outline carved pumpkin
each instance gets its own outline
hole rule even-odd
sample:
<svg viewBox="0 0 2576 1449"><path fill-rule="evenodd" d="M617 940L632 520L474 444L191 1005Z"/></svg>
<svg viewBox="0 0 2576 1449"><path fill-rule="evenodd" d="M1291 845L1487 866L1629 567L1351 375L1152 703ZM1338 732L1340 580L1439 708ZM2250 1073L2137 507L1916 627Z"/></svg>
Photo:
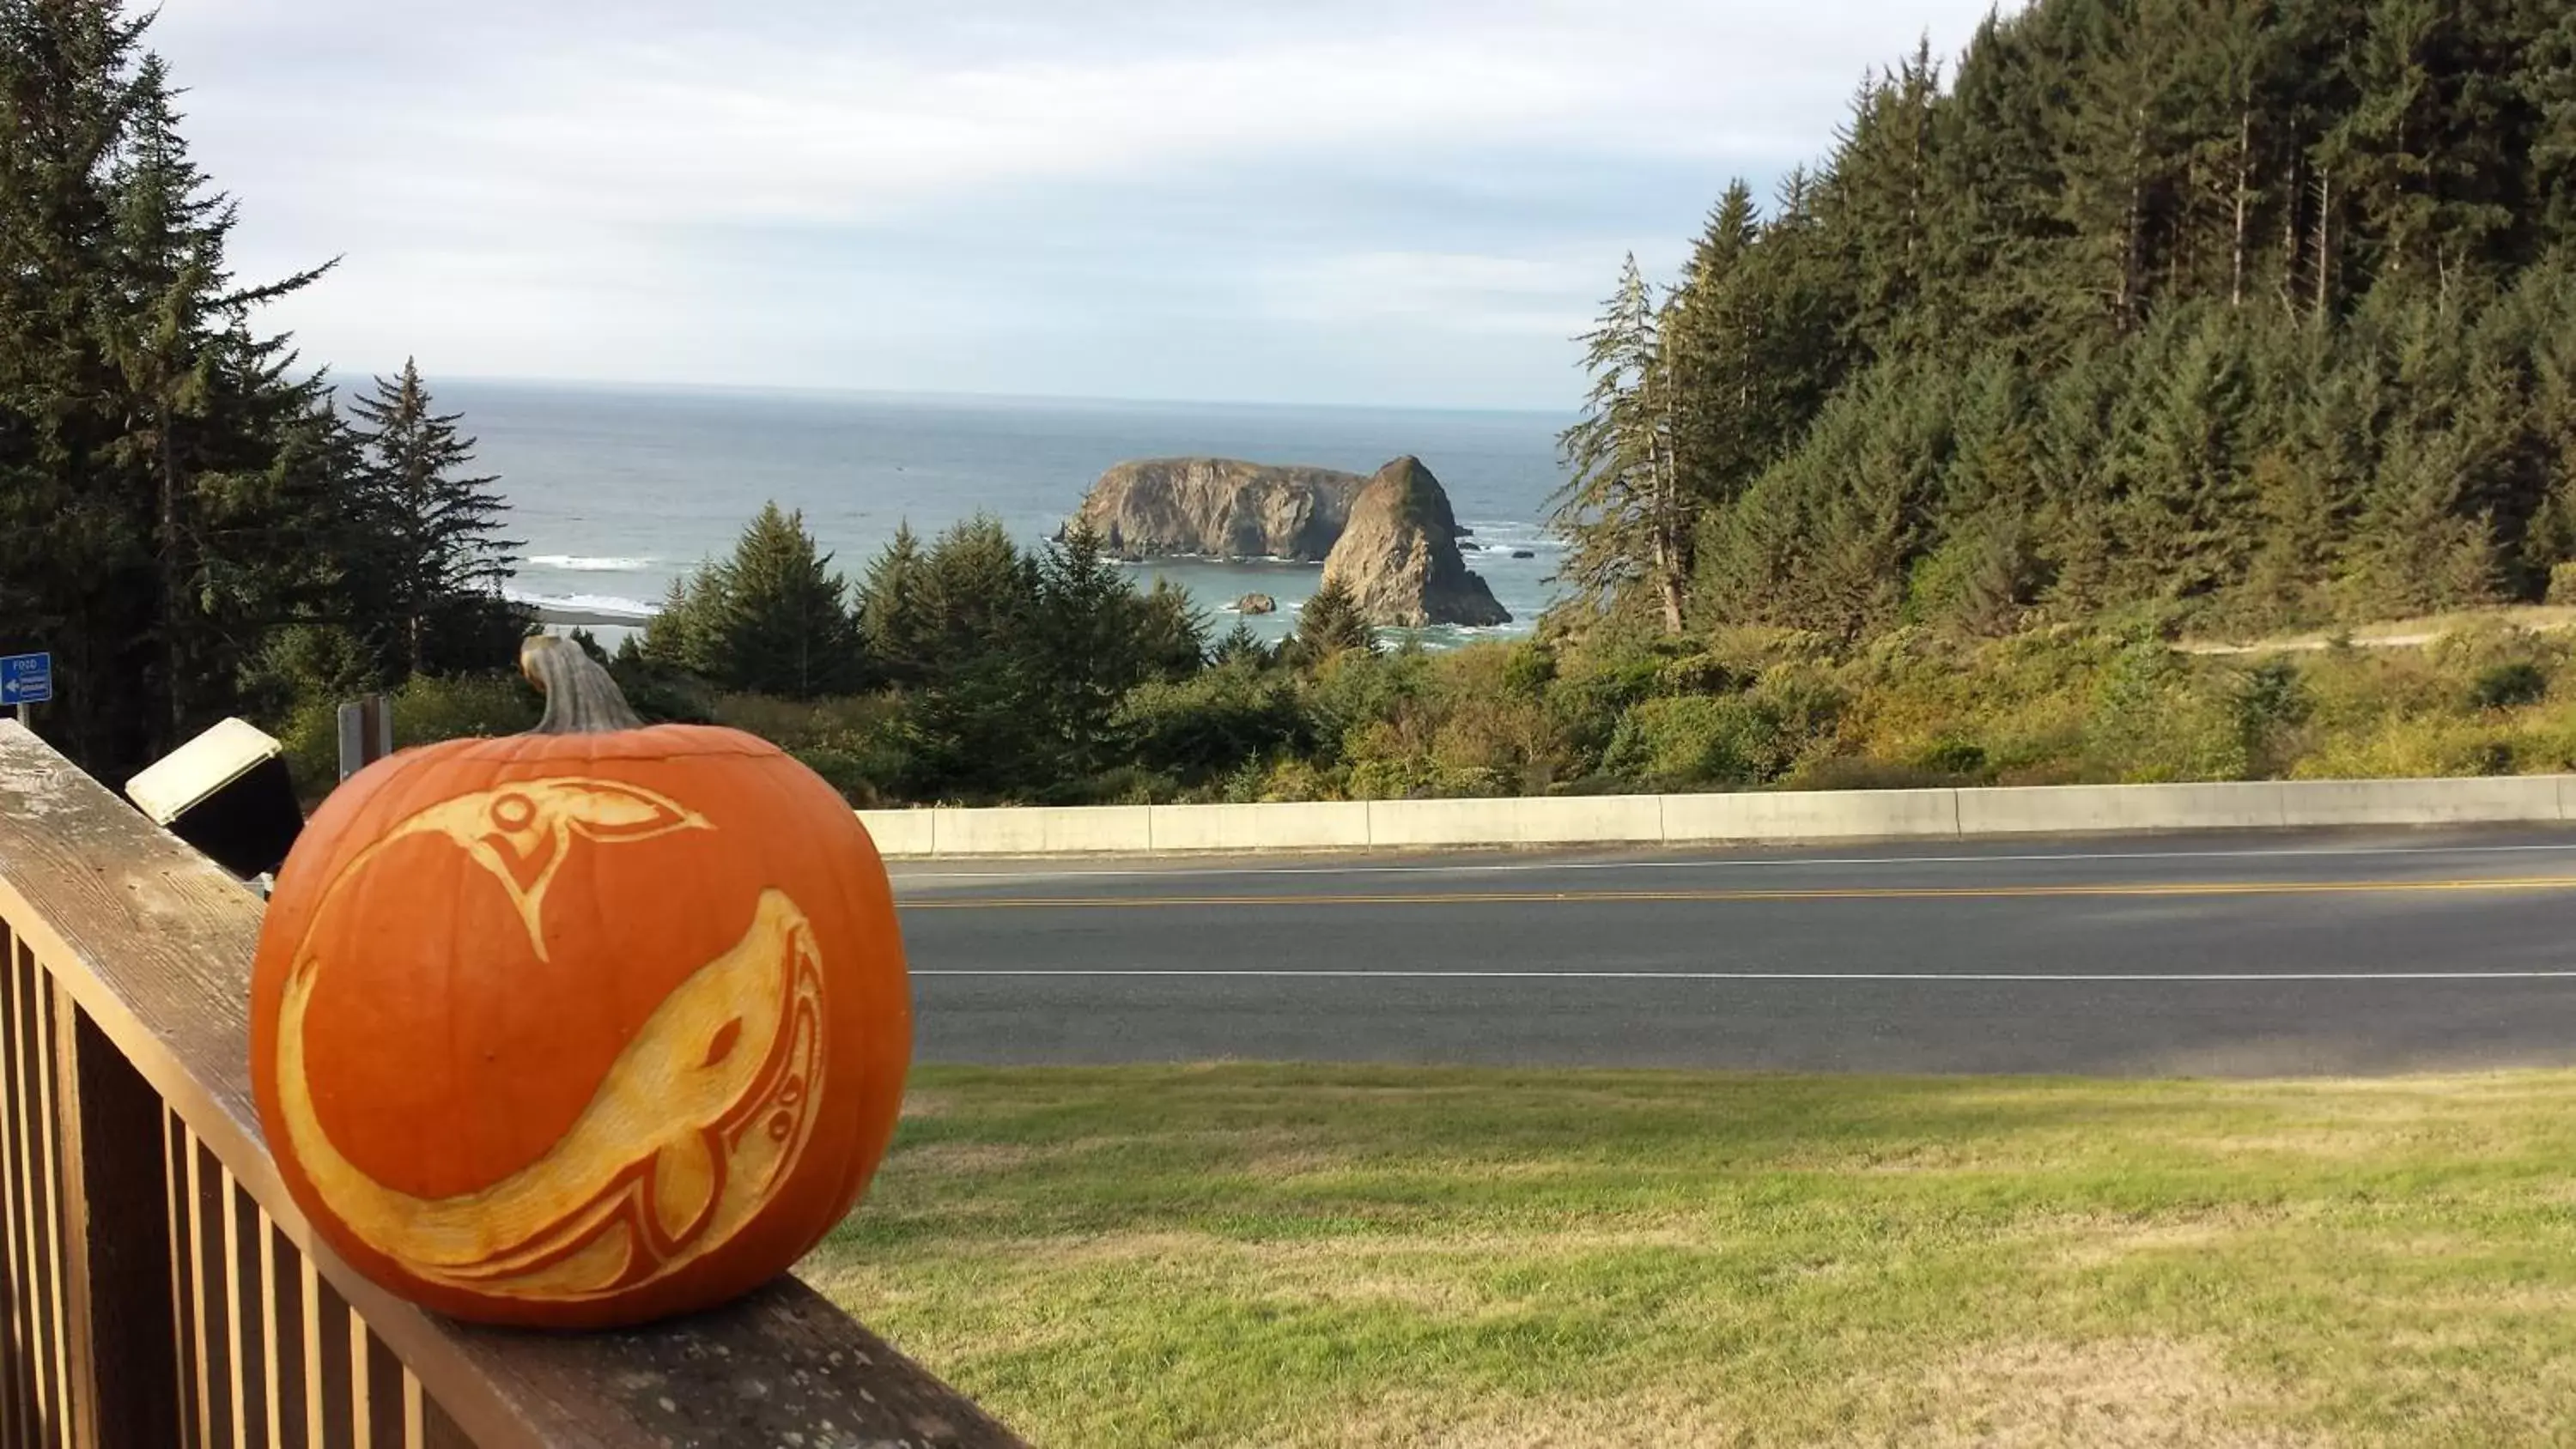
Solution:
<svg viewBox="0 0 2576 1449"><path fill-rule="evenodd" d="M625 1325L714 1305L753 1289L791 1266L855 1205L886 1148L897 1117L911 1041L907 976L888 880L866 832L831 787L771 744L729 729L640 725L601 669L576 647L539 638L521 660L549 697L545 722L518 738L451 741L394 755L346 782L317 812L276 878L253 980L252 1064L259 1109L283 1179L321 1237L358 1270L406 1297L461 1319L556 1328Z"/></svg>

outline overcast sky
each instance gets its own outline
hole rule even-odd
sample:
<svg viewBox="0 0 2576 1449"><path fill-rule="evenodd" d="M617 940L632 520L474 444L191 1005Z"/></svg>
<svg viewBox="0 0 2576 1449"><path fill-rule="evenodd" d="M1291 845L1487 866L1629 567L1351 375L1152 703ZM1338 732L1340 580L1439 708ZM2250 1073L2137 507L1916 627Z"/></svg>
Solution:
<svg viewBox="0 0 2576 1449"><path fill-rule="evenodd" d="M245 208L236 257L248 277L345 257L337 274L273 315L343 374L390 368L411 352L435 375L1114 397L1562 408L1578 393L1572 345L1627 250L1668 269L1731 174L1761 185L1823 151L1859 79L1929 35L1938 53L1956 53L1990 0L775 0L743 7L687 0L167 0L152 43L173 62L198 156Z"/></svg>

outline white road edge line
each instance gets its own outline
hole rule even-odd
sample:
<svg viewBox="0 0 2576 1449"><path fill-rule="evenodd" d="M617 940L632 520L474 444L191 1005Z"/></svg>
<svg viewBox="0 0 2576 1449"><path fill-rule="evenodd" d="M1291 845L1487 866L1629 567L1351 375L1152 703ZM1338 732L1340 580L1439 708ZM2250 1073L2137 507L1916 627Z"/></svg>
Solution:
<svg viewBox="0 0 2576 1449"><path fill-rule="evenodd" d="M2161 860L2224 860L2282 858L2449 856L2576 852L2576 842L2475 846L2375 847L2316 847L2226 850L1844 857L1714 858L1683 860L1528 862L1460 864L1239 867L1192 869L1187 866L1090 870L1026 870L995 872L894 872L895 884L1027 880L1193 879L1282 876L1459 875L1593 871L1697 870L1982 864L2085 863Z"/></svg>
<svg viewBox="0 0 2576 1449"><path fill-rule="evenodd" d="M2256 973L2046 973L1615 971L1588 972L1295 969L952 969L914 969L909 975L921 978L1124 978L1377 980L1815 982L2031 983L2058 984L2297 983L2576 980L2576 970Z"/></svg>

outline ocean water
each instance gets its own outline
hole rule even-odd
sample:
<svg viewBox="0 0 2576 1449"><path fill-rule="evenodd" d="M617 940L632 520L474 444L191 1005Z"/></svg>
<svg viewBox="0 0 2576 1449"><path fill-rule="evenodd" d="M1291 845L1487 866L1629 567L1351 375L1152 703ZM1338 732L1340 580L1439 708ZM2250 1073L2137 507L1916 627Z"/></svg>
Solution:
<svg viewBox="0 0 2576 1449"><path fill-rule="evenodd" d="M745 522L767 499L803 512L807 527L853 581L905 520L925 538L983 510L1031 546L1051 536L1107 467L1129 458L1205 454L1369 472L1405 452L1420 456L1444 485L1475 549L1466 555L1516 621L1496 630L1426 630L1430 643L1526 632L1548 603L1560 546L1540 525L1559 474L1553 439L1565 420L1546 414L1272 406L1224 406L711 390L624 390L476 381L435 385L441 410L462 411L483 471L500 475L512 536L525 541L513 594L551 609L642 623L675 580L731 547ZM1319 566L1172 561L1135 565L1141 581L1166 575L1191 590L1220 634L1233 625L1232 602L1248 592L1275 595L1282 611L1247 621L1264 637L1282 637L1321 578Z"/></svg>

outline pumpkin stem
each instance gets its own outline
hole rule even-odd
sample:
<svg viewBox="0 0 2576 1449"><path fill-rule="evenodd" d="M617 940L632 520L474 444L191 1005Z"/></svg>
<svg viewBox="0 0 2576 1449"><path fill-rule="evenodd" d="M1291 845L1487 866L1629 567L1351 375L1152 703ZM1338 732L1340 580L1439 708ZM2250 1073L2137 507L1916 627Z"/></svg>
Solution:
<svg viewBox="0 0 2576 1449"><path fill-rule="evenodd" d="M524 641L518 657L522 673L545 695L546 705L542 720L528 733L540 735L604 733L644 727L609 673L580 646L551 636L537 635Z"/></svg>

